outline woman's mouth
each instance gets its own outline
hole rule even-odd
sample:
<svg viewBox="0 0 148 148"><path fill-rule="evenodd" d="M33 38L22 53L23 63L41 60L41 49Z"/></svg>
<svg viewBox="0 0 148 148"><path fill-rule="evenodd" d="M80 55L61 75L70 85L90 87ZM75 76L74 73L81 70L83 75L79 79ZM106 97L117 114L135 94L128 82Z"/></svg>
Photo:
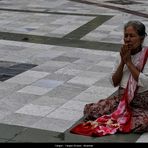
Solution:
<svg viewBox="0 0 148 148"><path fill-rule="evenodd" d="M127 44L127 46L130 50L132 47L132 45L131 44Z"/></svg>

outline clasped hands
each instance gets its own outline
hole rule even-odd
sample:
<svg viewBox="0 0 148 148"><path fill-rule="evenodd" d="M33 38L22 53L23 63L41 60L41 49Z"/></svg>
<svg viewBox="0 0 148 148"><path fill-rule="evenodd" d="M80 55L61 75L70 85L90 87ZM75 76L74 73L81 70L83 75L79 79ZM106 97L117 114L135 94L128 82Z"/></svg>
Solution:
<svg viewBox="0 0 148 148"><path fill-rule="evenodd" d="M121 60L123 63L123 64L127 64L131 62L131 50L128 46L127 44L124 44L121 48L120 52Z"/></svg>

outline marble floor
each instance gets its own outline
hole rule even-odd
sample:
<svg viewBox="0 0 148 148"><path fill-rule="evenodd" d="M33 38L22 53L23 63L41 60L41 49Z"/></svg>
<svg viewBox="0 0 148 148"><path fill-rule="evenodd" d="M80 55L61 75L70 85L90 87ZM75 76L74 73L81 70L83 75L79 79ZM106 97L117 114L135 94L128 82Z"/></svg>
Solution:
<svg viewBox="0 0 148 148"><path fill-rule="evenodd" d="M84 105L91 102L95 102L110 95L118 89L112 87L110 81L110 74L116 55L117 55L123 40L123 25L129 20L140 20L148 27L148 2L145 0L126 1L86 0L35 0L10 0L1 0L0 5L0 92L0 142L88 142L92 143L111 142L131 142L135 143L148 142L148 134L121 134L97 138L88 137L76 135L69 133L70 128L79 122L83 116L83 111ZM146 37L144 44L148 45Z"/></svg>

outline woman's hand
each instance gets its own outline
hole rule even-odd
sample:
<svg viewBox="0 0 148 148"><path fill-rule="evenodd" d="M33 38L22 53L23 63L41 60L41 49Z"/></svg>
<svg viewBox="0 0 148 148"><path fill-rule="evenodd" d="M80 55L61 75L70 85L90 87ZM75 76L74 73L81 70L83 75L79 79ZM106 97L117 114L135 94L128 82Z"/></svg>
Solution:
<svg viewBox="0 0 148 148"><path fill-rule="evenodd" d="M126 64L131 62L131 51L129 47L127 46L129 45L124 44L121 48L120 54L121 58L121 63L122 61L125 65Z"/></svg>

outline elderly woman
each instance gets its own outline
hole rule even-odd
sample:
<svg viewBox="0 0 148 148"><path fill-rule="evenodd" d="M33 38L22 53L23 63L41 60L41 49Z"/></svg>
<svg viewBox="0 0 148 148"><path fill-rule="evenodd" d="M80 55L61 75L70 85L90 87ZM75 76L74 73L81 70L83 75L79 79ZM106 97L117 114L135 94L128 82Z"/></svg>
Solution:
<svg viewBox="0 0 148 148"><path fill-rule="evenodd" d="M130 21L125 24L124 29L124 44L121 48L116 60L113 70L111 74L111 81L114 87L118 87L118 91L109 97L105 99L100 100L96 103L86 104L84 110L84 121L86 122L81 123L75 127L71 131L72 133L85 135L90 136L101 136L109 134L113 134L117 132L129 133L130 132L143 132L148 131L148 60L147 62L148 54L148 47L143 47L143 43L146 35L145 29L145 25L138 21Z"/></svg>

